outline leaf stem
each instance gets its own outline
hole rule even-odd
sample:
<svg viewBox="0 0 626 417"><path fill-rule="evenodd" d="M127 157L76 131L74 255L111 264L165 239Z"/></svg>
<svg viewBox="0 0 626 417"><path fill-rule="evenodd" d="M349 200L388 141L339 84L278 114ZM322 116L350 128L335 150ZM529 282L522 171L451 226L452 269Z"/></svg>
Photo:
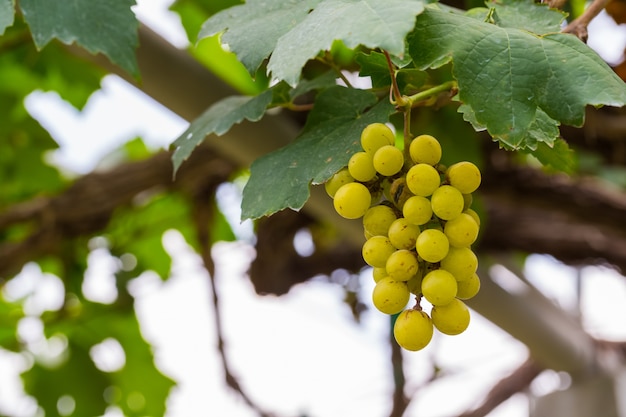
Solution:
<svg viewBox="0 0 626 417"><path fill-rule="evenodd" d="M396 71L395 67L391 60L389 53L385 50L383 50L388 66L391 78L392 84L392 88L389 94L393 93L394 100L389 99L391 103L401 107L405 105L404 98L401 93L397 82L395 73Z"/></svg>

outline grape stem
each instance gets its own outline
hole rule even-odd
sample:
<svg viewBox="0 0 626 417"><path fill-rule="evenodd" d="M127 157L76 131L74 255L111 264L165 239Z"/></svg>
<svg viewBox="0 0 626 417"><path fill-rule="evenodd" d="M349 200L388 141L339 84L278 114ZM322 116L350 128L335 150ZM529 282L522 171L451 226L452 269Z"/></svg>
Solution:
<svg viewBox="0 0 626 417"><path fill-rule="evenodd" d="M428 89L419 92L413 95L403 97L404 101L408 103L412 108L419 102L427 99L442 92L447 91L457 91L457 81L448 81Z"/></svg>

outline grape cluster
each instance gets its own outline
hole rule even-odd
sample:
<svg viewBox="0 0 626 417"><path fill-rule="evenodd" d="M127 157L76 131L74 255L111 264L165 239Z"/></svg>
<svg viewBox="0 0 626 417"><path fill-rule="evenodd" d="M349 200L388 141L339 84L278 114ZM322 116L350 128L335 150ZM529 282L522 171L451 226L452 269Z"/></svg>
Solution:
<svg viewBox="0 0 626 417"><path fill-rule="evenodd" d="M410 143L407 153L395 146L395 135L389 127L381 123L374 123L367 126L361 134L361 145L363 150L352 155L346 168L339 171L325 183L326 192L332 197L335 210L343 217L350 219L362 218L366 240L361 251L365 262L373 268L373 277L376 283L373 292L373 305L382 312L391 315L398 314L394 327L395 340L406 350L417 351L429 344L435 328L443 334L456 335L461 333L469 326L470 312L463 301L472 297L479 291L480 281L476 273L478 260L471 248L479 233L480 220L475 211L471 209L472 193L480 186L481 176L479 169L471 162L460 162L447 167L440 164L442 149L437 139L429 135L416 136ZM433 306L429 314L423 310L421 304L422 297ZM412 293L416 296L415 307L406 308Z"/></svg>

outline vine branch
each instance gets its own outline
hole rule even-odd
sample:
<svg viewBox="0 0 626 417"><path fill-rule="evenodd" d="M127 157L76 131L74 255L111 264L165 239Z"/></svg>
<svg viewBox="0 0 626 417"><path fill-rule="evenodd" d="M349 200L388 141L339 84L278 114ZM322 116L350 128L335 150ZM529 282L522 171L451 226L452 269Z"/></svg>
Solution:
<svg viewBox="0 0 626 417"><path fill-rule="evenodd" d="M208 273L214 314L214 319L215 331L217 339L217 349L221 362L227 386L237 392L246 404L261 417L273 417L273 414L268 413L253 401L240 385L237 378L233 373L226 354L223 333L221 311L215 276L215 264L211 254L211 233L207 225L211 224L211 220L215 212L215 208L214 195L216 186L215 185L194 199L193 219L196 233L200 249L200 255L204 266Z"/></svg>
<svg viewBox="0 0 626 417"><path fill-rule="evenodd" d="M568 24L562 31L564 33L569 33L573 34L586 43L588 36L588 25L606 6L610 0L594 0L590 5L583 13L583 14Z"/></svg>

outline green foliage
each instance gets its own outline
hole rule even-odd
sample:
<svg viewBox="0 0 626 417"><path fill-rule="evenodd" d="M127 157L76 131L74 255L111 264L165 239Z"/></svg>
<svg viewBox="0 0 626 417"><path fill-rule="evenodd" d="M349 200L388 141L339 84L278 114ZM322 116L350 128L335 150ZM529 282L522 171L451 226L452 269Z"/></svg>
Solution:
<svg viewBox="0 0 626 417"><path fill-rule="evenodd" d="M176 172L184 160L187 159L195 147L202 142L207 135L212 134L221 135L225 133L235 124L239 123L245 119L252 121L257 121L261 119L272 99L272 92L269 90L255 97L237 96L227 98L215 104L208 109L191 124L188 129L175 140L172 146L175 150L172 157L174 164L174 169Z"/></svg>
<svg viewBox="0 0 626 417"><path fill-rule="evenodd" d="M14 14L15 0L0 0L0 35L3 35L7 27L12 26L14 19Z"/></svg>
<svg viewBox="0 0 626 417"><path fill-rule="evenodd" d="M375 95L366 91L336 86L325 90L317 96L315 107L308 117L307 122L301 134L293 143L260 158L251 165L251 177L243 191L242 218L256 218L276 212L287 207L294 209L300 209L309 197L309 187L311 183L323 183L336 171L347 164L349 158L360 146L360 132L367 125L374 122L386 122L393 109L390 104L384 101L378 103Z"/></svg>
<svg viewBox="0 0 626 417"><path fill-rule="evenodd" d="M254 1L222 11L206 21L200 33L201 38L224 32L222 42L227 44L251 73L255 73L264 59L270 56L268 67L274 78L285 81L293 87L297 84L303 66L321 51L330 49L334 41L341 40L351 49L361 44L371 48L383 48L396 55L404 54L404 38L414 25L414 17L423 10L423 3L419 1L389 0L354 0L350 1L328 0L308 0L304 1Z"/></svg>
<svg viewBox="0 0 626 417"><path fill-rule="evenodd" d="M536 148L538 139L552 146L559 122L577 126L583 125L585 105L608 105L621 106L626 103L626 86L595 53L573 35L553 33L540 36L519 28L503 27L456 13L445 12L432 7L418 17L415 30L408 38L410 55L419 68L435 67L451 59L453 63L453 75L458 80L460 101L467 105L461 108L472 113L468 118L485 127L491 136L508 149ZM531 128L536 131L529 137Z"/></svg>
<svg viewBox="0 0 626 417"><path fill-rule="evenodd" d="M77 43L92 53L102 52L114 62L133 75L137 77L139 72L135 55L135 50L138 45L138 39L137 34L138 22L130 8L135 4L135 0L106 0L95 2L88 0L77 0L69 2L59 2L43 0L21 0L20 5L24 18L30 27L34 42L40 50L53 39L57 39L67 44Z"/></svg>
<svg viewBox="0 0 626 417"><path fill-rule="evenodd" d="M35 396L48 416L58 416L57 404L60 397L68 395L74 399L76 404L74 415L94 416L103 414L108 405L116 405L128 416L157 416L165 414L165 399L174 382L156 369L153 364L154 359L150 347L140 333L139 325L133 312L119 305L113 307L83 302L71 317L58 322L53 314L47 318L46 332L49 336L66 337L68 342L67 349L52 362L35 357L36 361L33 367L22 375L27 392ZM91 356L90 352L93 347L109 339L117 340L124 350L125 362L120 370L104 372L98 369Z"/></svg>

